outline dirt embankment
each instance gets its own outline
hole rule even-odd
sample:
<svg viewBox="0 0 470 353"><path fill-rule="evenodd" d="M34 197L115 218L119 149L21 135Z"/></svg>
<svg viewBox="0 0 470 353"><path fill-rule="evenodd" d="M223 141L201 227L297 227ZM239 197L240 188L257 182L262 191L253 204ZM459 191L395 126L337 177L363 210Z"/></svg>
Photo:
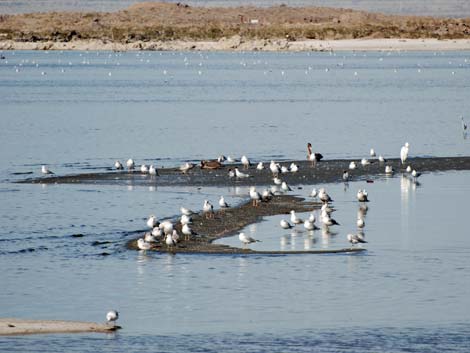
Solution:
<svg viewBox="0 0 470 353"><path fill-rule="evenodd" d="M182 4L154 3L141 3L118 12L58 12L11 15L0 15L0 41L10 40L16 42L69 42L79 40L97 40L107 43L124 44L142 42L193 41L217 41L227 38L237 38L232 45L236 47L245 41L282 39L290 42L313 39L322 40L388 38L470 39L470 19L455 19L407 16L395 16L341 9L310 7L305 8L278 6L266 8L246 7L229 8L193 7Z"/></svg>

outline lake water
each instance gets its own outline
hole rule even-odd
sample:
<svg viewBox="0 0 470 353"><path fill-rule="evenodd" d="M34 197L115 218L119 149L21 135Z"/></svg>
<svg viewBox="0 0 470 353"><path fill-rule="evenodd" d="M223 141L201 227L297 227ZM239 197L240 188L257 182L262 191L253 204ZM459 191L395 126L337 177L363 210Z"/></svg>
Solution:
<svg viewBox="0 0 470 353"><path fill-rule="evenodd" d="M264 7L285 4L289 6L315 6L347 8L351 8L357 10L361 10L406 15L420 15L446 17L470 17L470 6L467 0L373 0L258 0L189 0L182 2L191 6L260 6ZM137 3L149 0L36 0L32 1L20 0L0 0L0 13L22 13L26 12L79 10L80 11L116 11ZM166 0L166 2L174 3L181 2L177 0Z"/></svg>
<svg viewBox="0 0 470 353"><path fill-rule="evenodd" d="M107 309L118 308L123 329L115 335L87 334L0 338L0 352L160 351L251 352L334 352L347 350L353 352L467 352L469 344L470 243L466 222L470 192L469 171L424 174L419 185L399 175L370 184L355 182L324 185L335 200L334 218L341 224L328 234L319 230L311 234L286 232L277 225L281 216L270 217L243 230L263 242L251 246L269 250L334 249L347 247L346 234L354 231L358 209L355 194L359 188L367 188L371 200L365 220L366 253L351 255L237 256L145 254L124 249L124 244L145 229L145 219L151 212L162 218L176 216L182 204L199 211L205 198L214 201L223 194L232 205L244 201L244 191L231 188L159 187L72 185L33 185L12 183L25 177L38 176L41 164L60 174L105 170L118 158L172 167L186 160L246 154L255 160L303 159L307 140L327 158L367 156L370 146L386 157L397 157L401 144L411 142L411 156L433 155L438 156L468 155L470 146L461 131L460 114L468 120L469 53L204 53L4 52L7 60L0 61L0 225L0 317L103 321ZM292 193L307 196L314 185L303 185ZM237 238L226 238L222 242L239 247Z"/></svg>

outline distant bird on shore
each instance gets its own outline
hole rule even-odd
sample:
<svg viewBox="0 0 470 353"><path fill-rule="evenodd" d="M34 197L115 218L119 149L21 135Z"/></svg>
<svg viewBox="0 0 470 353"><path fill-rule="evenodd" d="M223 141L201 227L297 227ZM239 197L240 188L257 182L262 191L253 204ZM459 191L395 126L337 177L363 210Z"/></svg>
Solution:
<svg viewBox="0 0 470 353"><path fill-rule="evenodd" d="M139 238L137 241L137 247L141 250L146 251L150 249L151 247L150 243L146 242L144 238Z"/></svg>
<svg viewBox="0 0 470 353"><path fill-rule="evenodd" d="M312 147L311 143L308 143L307 146L307 160L311 161L312 163L312 165L314 165L323 158L323 155L320 153L316 153L312 152Z"/></svg>
<svg viewBox="0 0 470 353"><path fill-rule="evenodd" d="M361 161L361 165L365 167L365 166L370 165L370 161L368 159L364 158L362 158Z"/></svg>
<svg viewBox="0 0 470 353"><path fill-rule="evenodd" d="M123 168L123 167L122 163L118 160L116 160L114 164L115 169L120 170L124 169Z"/></svg>
<svg viewBox="0 0 470 353"><path fill-rule="evenodd" d="M248 169L251 164L249 159L244 155L241 158L241 162L245 169Z"/></svg>
<svg viewBox="0 0 470 353"><path fill-rule="evenodd" d="M272 160L270 163L270 169L272 173L275 177L277 177L281 171L281 169L280 165Z"/></svg>
<svg viewBox="0 0 470 353"><path fill-rule="evenodd" d="M115 310L110 310L106 315L107 324L111 324L115 325L115 323L118 319L119 317L119 313Z"/></svg>
<svg viewBox="0 0 470 353"><path fill-rule="evenodd" d="M182 215L190 216L191 215L194 213L193 211L185 207L180 207L180 211Z"/></svg>
<svg viewBox="0 0 470 353"><path fill-rule="evenodd" d="M187 224L191 224L192 222L192 218L189 216L185 214L182 214L181 218L180 219L180 223L183 225Z"/></svg>
<svg viewBox="0 0 470 353"><path fill-rule="evenodd" d="M218 162L222 163L226 161L227 159L224 155L220 155L217 159Z"/></svg>
<svg viewBox="0 0 470 353"><path fill-rule="evenodd" d="M224 198L224 196L220 196L219 202L218 202L220 207L223 208L228 208L229 206L226 202Z"/></svg>
<svg viewBox="0 0 470 353"><path fill-rule="evenodd" d="M218 169L223 167L223 164L216 160L201 160L200 164L200 168L203 169Z"/></svg>
<svg viewBox="0 0 470 353"><path fill-rule="evenodd" d="M255 207L259 206L260 201L261 203L262 198L260 193L256 191L256 187L255 186L251 186L249 190L249 194L252 201L252 205Z"/></svg>
<svg viewBox="0 0 470 353"><path fill-rule="evenodd" d="M155 215L150 215L146 223L148 227L152 229L157 226L159 225L159 224Z"/></svg>
<svg viewBox="0 0 470 353"><path fill-rule="evenodd" d="M400 153L400 157L402 165L404 164L408 157L409 149L409 144L407 141L404 146L401 147Z"/></svg>
<svg viewBox="0 0 470 353"><path fill-rule="evenodd" d="M415 170L413 169L411 173L411 175L415 181L419 176L421 176L421 173L419 173Z"/></svg>
<svg viewBox="0 0 470 353"><path fill-rule="evenodd" d="M234 158L230 156L227 156L227 162L231 163L235 163L237 160Z"/></svg>
<svg viewBox="0 0 470 353"><path fill-rule="evenodd" d="M292 173L294 173L298 172L299 168L300 167L296 164L292 162L289 167L289 171Z"/></svg>
<svg viewBox="0 0 470 353"><path fill-rule="evenodd" d="M187 162L185 163L179 167L179 169L183 174L187 173L187 172L195 167L196 166L192 163L189 163Z"/></svg>
<svg viewBox="0 0 470 353"><path fill-rule="evenodd" d="M149 172L149 167L148 169L147 165L143 164L140 169L141 173L145 174Z"/></svg>
<svg viewBox="0 0 470 353"><path fill-rule="evenodd" d="M53 172L48 169L45 165L42 165L41 168L41 173L44 174L54 174Z"/></svg>
<svg viewBox="0 0 470 353"><path fill-rule="evenodd" d="M393 166L387 165L385 167L385 174L389 174L389 175L394 173L394 171L392 167Z"/></svg>
<svg viewBox="0 0 470 353"><path fill-rule="evenodd" d="M342 176L343 181L346 182L349 180L349 172L346 170L344 170Z"/></svg>
<svg viewBox="0 0 470 353"><path fill-rule="evenodd" d="M165 242L168 247L173 246L175 246L177 242L174 240L172 234L167 234L165 240Z"/></svg>
<svg viewBox="0 0 470 353"><path fill-rule="evenodd" d="M411 173L412 172L412 168L409 164L406 169L407 174L408 173Z"/></svg>
<svg viewBox="0 0 470 353"><path fill-rule="evenodd" d="M188 240L193 235L197 235L197 233L192 230L187 223L182 226L182 232L184 236L185 234L185 239Z"/></svg>
<svg viewBox="0 0 470 353"><path fill-rule="evenodd" d="M154 165L150 165L149 170L148 168L148 173L151 175L157 176L159 175L158 171Z"/></svg>
<svg viewBox="0 0 470 353"><path fill-rule="evenodd" d="M243 244L244 245L250 244L251 243L260 242L260 240L257 240L251 237L246 235L245 233L241 232L239 235L239 239Z"/></svg>
<svg viewBox="0 0 470 353"><path fill-rule="evenodd" d="M283 219L281 219L280 224L280 226L284 229L291 229L293 226L287 221Z"/></svg>
<svg viewBox="0 0 470 353"><path fill-rule="evenodd" d="M385 158L381 155L379 155L378 159L380 163L382 163L386 162Z"/></svg>
<svg viewBox="0 0 470 353"><path fill-rule="evenodd" d="M263 170L264 168L263 162L259 162L257 165L256 169L259 170Z"/></svg>
<svg viewBox="0 0 470 353"><path fill-rule="evenodd" d="M126 165L128 169L129 170L133 170L135 166L135 164L133 160L133 158L132 160L131 158L127 160Z"/></svg>
<svg viewBox="0 0 470 353"><path fill-rule="evenodd" d="M249 178L250 176L251 175L241 172L240 172L238 168L235 168L235 176L238 178Z"/></svg>
<svg viewBox="0 0 470 353"><path fill-rule="evenodd" d="M356 162L352 161L351 161L349 165L349 169L352 170L356 169L357 165Z"/></svg>
<svg viewBox="0 0 470 353"><path fill-rule="evenodd" d="M371 147L370 152L370 156L372 157L376 157L376 153L373 147L372 149Z"/></svg>
<svg viewBox="0 0 470 353"><path fill-rule="evenodd" d="M213 206L208 200L204 200L203 209L204 214L205 212L206 218L212 218L214 216L213 213Z"/></svg>

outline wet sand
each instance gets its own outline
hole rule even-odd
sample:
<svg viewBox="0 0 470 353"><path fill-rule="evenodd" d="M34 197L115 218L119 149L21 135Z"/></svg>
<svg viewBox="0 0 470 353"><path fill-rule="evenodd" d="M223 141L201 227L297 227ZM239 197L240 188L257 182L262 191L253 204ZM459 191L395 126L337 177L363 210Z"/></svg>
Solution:
<svg viewBox="0 0 470 353"><path fill-rule="evenodd" d="M31 320L11 318L0 318L0 336L5 335L45 334L54 333L83 333L87 332L108 333L121 328L120 326L115 326L89 322L70 321L48 320Z"/></svg>
<svg viewBox="0 0 470 353"><path fill-rule="evenodd" d="M256 165L252 165L248 170L244 170L240 164L225 164L222 169L213 170L201 169L197 166L185 174L181 173L178 168L164 168L159 169L160 176L153 176L136 171L132 172L122 171L116 171L110 168L104 172L30 178L17 182L22 183L49 184L84 184L107 185L160 186L194 186L198 187L211 186L221 187L232 186L267 186L273 184L272 175L269 169L269 163L265 163L265 169L260 171L256 170ZM384 170L386 165L391 165L396 173L405 172L406 165L410 165L420 173L456 170L470 170L470 157L417 157L409 159L403 168L399 159L388 159L385 164L371 159L371 164L365 167L361 167L359 159L354 160L357 164L357 168L349 172L351 181L356 180L374 179L386 177ZM290 185L315 185L334 182L342 182L343 171L348 169L349 163L353 160L345 159L320 161L313 167L309 161L295 161L299 166L299 172L283 174L279 177ZM248 178L228 178L228 169L237 167L251 176ZM284 161L281 165L289 166L292 161Z"/></svg>
<svg viewBox="0 0 470 353"><path fill-rule="evenodd" d="M192 217L193 221L192 228L198 234L185 241L181 233L181 226L178 222L176 228L182 239L176 246L168 246L159 242L151 251L174 253L193 253L216 254L260 254L271 255L304 254L349 253L364 251L364 248L327 249L303 251L257 251L251 250L248 246L241 248L236 248L221 244L212 244L214 240L233 235L237 233L247 225L258 222L262 217L283 214L288 215L291 210L298 212L306 212L321 208L321 204L317 202L309 202L300 197L285 195L274 196L270 201L263 202L258 206L253 206L251 200L236 207L215 211L213 217L208 218L202 213L194 214ZM127 243L128 248L134 250L138 250L136 238Z"/></svg>
<svg viewBox="0 0 470 353"><path fill-rule="evenodd" d="M130 43L116 43L97 39L83 40L74 40L69 42L51 41L37 41L31 42L8 40L0 40L0 50L68 50L91 51L103 50L108 51L138 51L142 50L153 51L265 51L269 52L286 51L291 52L314 51L449 51L470 50L470 39L436 39L432 38L418 39L407 38L361 39L326 40L306 39L294 41L283 39L247 39L241 40L240 35L229 38L223 38L219 40L197 40L149 41L138 41Z"/></svg>

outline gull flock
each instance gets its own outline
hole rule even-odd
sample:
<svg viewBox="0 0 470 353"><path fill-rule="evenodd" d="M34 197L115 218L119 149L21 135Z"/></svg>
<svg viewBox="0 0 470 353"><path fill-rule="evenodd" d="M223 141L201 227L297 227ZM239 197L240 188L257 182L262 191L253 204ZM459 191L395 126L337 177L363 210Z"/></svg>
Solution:
<svg viewBox="0 0 470 353"><path fill-rule="evenodd" d="M180 208L181 216L176 220L166 220L160 221L153 215L148 216L146 224L149 229L137 242L138 248L143 251L152 250L158 243L164 244L169 248L175 247L179 242L192 240L200 236L191 228L193 211L183 206ZM272 174L273 185L258 190L256 186L249 187L248 195L251 201L252 207L259 207L264 203L269 202L274 196L289 193L293 189L281 178L284 173L296 173L300 167L294 163L285 166L272 160L267 168L262 161L254 165L245 154L240 160L244 173L237 168L228 169L228 178L250 178L250 172L262 172L266 170ZM333 198L324 187L318 189L314 188L309 195L312 199L321 203L321 208L317 210L313 209L305 220L296 214L295 210L291 210L289 218L280 220L279 225L282 229L293 229L292 237L303 231L312 236L314 232L321 229L323 234L333 234L330 229L341 224L331 215L337 210L333 205ZM364 231L366 224L365 218L368 211L369 195L365 189L359 189L356 194L356 200L358 204L357 218L355 222L348 222L354 230L346 235L346 240L353 246L363 243L367 243ZM382 155L377 156L375 150L371 147L368 158L361 158L360 165L365 169L372 163L378 162L384 165L385 175L390 175L395 172ZM307 159L314 167L324 157L320 154L312 152L312 146L309 142L307 146ZM208 219L214 219L214 205L208 200L204 200L202 207L202 213ZM406 165L411 145L407 142L400 148L400 158L402 166ZM350 162L348 169L344 170L342 176L343 183L347 184L351 175L358 166L357 162ZM208 163L215 162L219 165L224 162L230 161L237 162L236 158L221 155L217 160L201 162L201 168L207 168ZM261 241L241 232L238 237L243 247ZM415 182L421 174L407 164L405 171L410 179ZM222 194L217 203L221 211L230 207ZM186 163L179 168L182 173L186 173L196 166ZM126 163L127 170L132 171L135 167L135 162L130 158ZM122 162L116 161L115 167L118 171L123 169ZM177 222L181 223L181 236L176 229ZM142 166L140 173L144 173Z"/></svg>

